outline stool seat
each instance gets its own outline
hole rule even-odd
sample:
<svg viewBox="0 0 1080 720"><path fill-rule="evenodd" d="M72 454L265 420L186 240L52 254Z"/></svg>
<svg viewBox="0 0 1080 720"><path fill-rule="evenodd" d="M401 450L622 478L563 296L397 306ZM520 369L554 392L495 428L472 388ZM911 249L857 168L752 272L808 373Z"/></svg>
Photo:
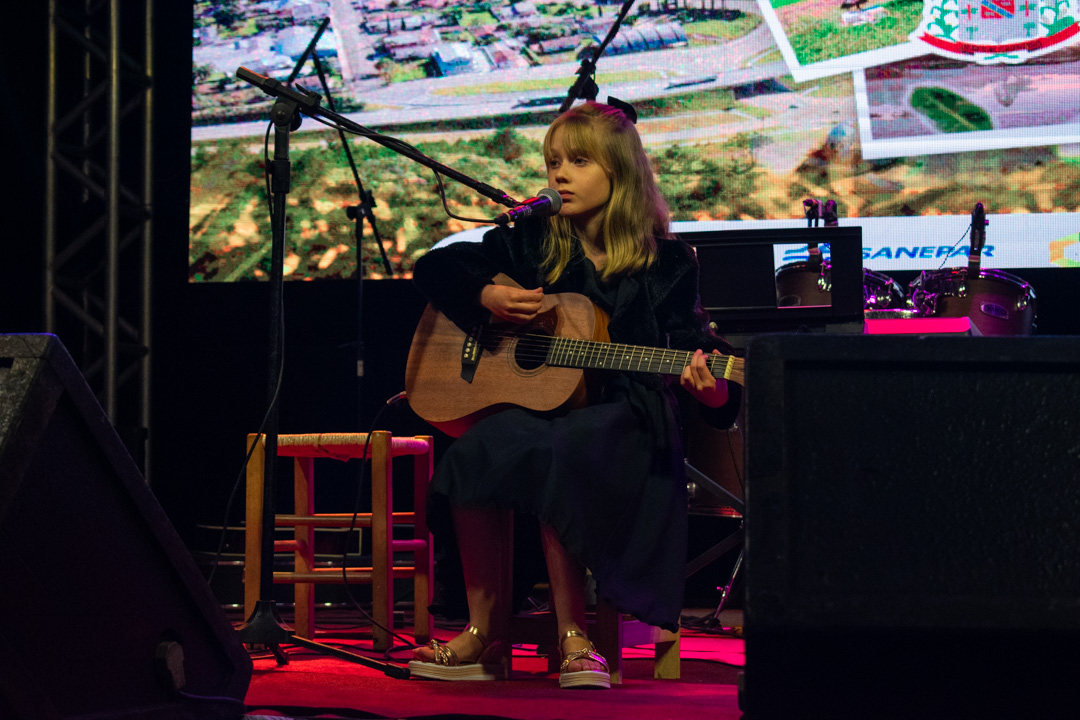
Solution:
<svg viewBox="0 0 1080 720"><path fill-rule="evenodd" d="M367 433L316 433L314 434L284 434L278 436L278 455L292 457L325 457L344 461L364 457L371 458L373 454L373 443L369 442ZM417 437L394 437L389 437L392 456L411 455L422 455L431 451L431 438L423 436Z"/></svg>
<svg viewBox="0 0 1080 720"><path fill-rule="evenodd" d="M433 440L430 436L394 437L384 430L371 433L329 433L283 434L277 435L277 456L294 458L294 512L274 514L274 526L294 527L294 539L274 542L275 551L293 552L293 570L273 572L274 583L294 583L295 612L294 629L299 637L314 638L314 585L348 582L372 585L375 650L391 648L394 616L393 579L412 579L414 584L414 636L419 645L432 638L433 622L427 607L432 603L432 543L426 520L425 499L433 468ZM314 461L321 458L342 461L371 458L371 513L316 513L314 507ZM264 437L250 433L247 447L258 441L259 447L248 462L245 543L245 611L249 617L258 601L261 560L264 477ZM314 528L371 528L372 568L315 567L314 558ZM413 455L413 512L393 512L393 458ZM394 566L394 552L414 554L413 567ZM393 525L412 525L412 538L394 540Z"/></svg>

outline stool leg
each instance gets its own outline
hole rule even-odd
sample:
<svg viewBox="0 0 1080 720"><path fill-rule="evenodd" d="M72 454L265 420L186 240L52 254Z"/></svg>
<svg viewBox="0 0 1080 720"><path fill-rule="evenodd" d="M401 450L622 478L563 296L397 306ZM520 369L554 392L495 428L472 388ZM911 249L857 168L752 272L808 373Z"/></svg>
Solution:
<svg viewBox="0 0 1080 720"><path fill-rule="evenodd" d="M614 685L622 682L622 662L621 651L623 646L622 627L622 616L612 604L602 598L598 597L596 607L596 635L594 642L598 652L607 660L609 666L611 681Z"/></svg>
<svg viewBox="0 0 1080 720"><path fill-rule="evenodd" d="M681 647L681 630L675 633L671 633L667 631L661 631L661 638L657 640L654 646L654 679L679 679L681 675L681 661L680 657Z"/></svg>
<svg viewBox="0 0 1080 720"><path fill-rule="evenodd" d="M392 641L389 631L393 631L393 557L391 535L393 526L392 509L392 458L390 450L390 432L376 431L371 436L372 538L372 583L373 617L376 624L373 628L373 648L379 651L386 651L391 645Z"/></svg>
<svg viewBox="0 0 1080 720"><path fill-rule="evenodd" d="M427 451L421 455L414 456L414 535L414 539L426 541L426 547L414 553L414 638L416 643L422 645L427 643L433 636L433 619L429 611L429 606L433 600L433 583L432 579L433 557L432 537L428 528L426 516L426 498L427 490L433 471L433 438L429 436L420 436L416 438L426 441L428 445Z"/></svg>
<svg viewBox="0 0 1080 720"><path fill-rule="evenodd" d="M294 461L294 514L299 515L314 515L314 459L309 457L296 457ZM294 628L297 635L310 639L315 638L314 605L315 587L313 583L295 583L294 588ZM311 525L299 524L294 527L294 539L296 543L294 554L294 571L299 572L312 572L314 568L314 529Z"/></svg>
<svg viewBox="0 0 1080 720"><path fill-rule="evenodd" d="M503 623L505 637L503 645L503 661L506 667L507 678L512 677L513 667L512 639L508 637L510 622L510 616L513 610L513 560L514 556L513 547L515 527L514 510L503 510L500 520L503 526L502 536L505 540L500 551L500 560L501 572L499 582L501 601L501 610L504 615L501 619Z"/></svg>
<svg viewBox="0 0 1080 720"><path fill-rule="evenodd" d="M244 603L245 617L250 618L255 610L260 591L262 528L264 459L263 441L260 439L247 464L246 473L245 553L244 577ZM254 434L248 434L245 455L258 436Z"/></svg>

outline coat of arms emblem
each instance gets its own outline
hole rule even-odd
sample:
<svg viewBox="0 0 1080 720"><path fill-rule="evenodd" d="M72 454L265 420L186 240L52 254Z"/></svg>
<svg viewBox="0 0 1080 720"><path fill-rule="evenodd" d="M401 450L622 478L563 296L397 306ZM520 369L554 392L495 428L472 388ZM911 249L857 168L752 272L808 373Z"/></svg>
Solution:
<svg viewBox="0 0 1080 720"><path fill-rule="evenodd" d="M910 35L911 40L928 45L933 53L984 64L1019 63L1031 57L1048 53L1080 40L1080 0L924 0L923 19L918 29Z"/></svg>

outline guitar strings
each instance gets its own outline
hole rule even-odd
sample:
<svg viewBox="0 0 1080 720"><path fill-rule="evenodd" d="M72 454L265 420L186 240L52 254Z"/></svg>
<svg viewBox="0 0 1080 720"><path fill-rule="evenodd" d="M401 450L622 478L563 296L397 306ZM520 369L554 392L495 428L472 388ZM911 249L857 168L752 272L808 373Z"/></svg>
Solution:
<svg viewBox="0 0 1080 720"><path fill-rule="evenodd" d="M653 357L660 357L659 363L672 365L678 360L680 355L686 358L683 366L688 365L693 353L675 349L657 349L647 347L612 343L583 339L534 334L490 331L482 331L481 340L503 340L515 338L519 340L518 347L536 353L532 355L516 354L534 361L547 358L552 352L576 352L574 345L583 346L592 356L610 358L628 355L641 355L638 359L632 361L640 364L646 353ZM650 360L649 364L655 364L655 360Z"/></svg>
<svg viewBox="0 0 1080 720"><path fill-rule="evenodd" d="M630 369L618 367L621 363L619 359L629 356L629 364L645 365L647 369L638 371L678 375L690 362L694 353L685 350L654 348L540 334L493 330L489 328L481 331L479 339L482 346L485 341L500 341L517 338L518 342L514 355L523 360L540 364L547 363L554 349L557 360L560 355L578 352L573 346L577 343L585 348L584 366L601 357L612 363L615 369ZM743 376L742 369L736 365L728 367L729 356L719 355L710 355L707 360L708 369L716 377L726 377L741 384ZM667 371L663 370L664 365L668 366ZM575 366L567 362L568 367Z"/></svg>

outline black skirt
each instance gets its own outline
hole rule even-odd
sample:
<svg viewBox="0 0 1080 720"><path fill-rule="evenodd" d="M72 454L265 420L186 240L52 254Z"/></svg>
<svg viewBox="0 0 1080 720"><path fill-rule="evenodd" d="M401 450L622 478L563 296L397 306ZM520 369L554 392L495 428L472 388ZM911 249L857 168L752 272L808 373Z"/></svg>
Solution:
<svg viewBox="0 0 1080 720"><path fill-rule="evenodd" d="M521 409L506 410L477 423L448 447L434 475L430 491L463 508L511 508L552 526L566 549L592 572L599 594L618 609L647 623L676 631L681 613L685 579L687 516L685 467L675 399L670 390L649 388L623 374L610 374L599 402L552 419ZM433 528L450 527L445 516L432 518ZM430 502L433 514L445 512L445 502Z"/></svg>

